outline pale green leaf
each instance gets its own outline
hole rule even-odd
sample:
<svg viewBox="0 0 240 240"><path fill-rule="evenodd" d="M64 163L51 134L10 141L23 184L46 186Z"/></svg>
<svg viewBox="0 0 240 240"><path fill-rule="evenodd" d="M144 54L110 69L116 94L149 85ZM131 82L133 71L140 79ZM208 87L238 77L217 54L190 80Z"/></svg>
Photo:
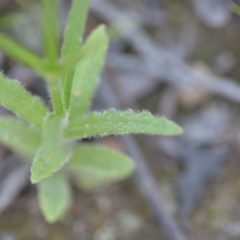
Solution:
<svg viewBox="0 0 240 240"><path fill-rule="evenodd" d="M64 118L51 114L47 116L44 122L42 130L42 135L43 143L42 147L38 152L33 162L31 169L31 179L32 183L36 183L45 178L50 176L61 168L69 159L69 152L64 145L64 138L63 140L62 135L64 124Z"/></svg>
<svg viewBox="0 0 240 240"><path fill-rule="evenodd" d="M132 160L125 155L115 151L108 149L104 147L91 144L91 145L83 144L75 149L74 154L68 165L73 175L73 179L82 187L89 189L99 186L103 184L116 181L121 180L129 176L132 172L134 168L134 164Z"/></svg>
<svg viewBox="0 0 240 240"><path fill-rule="evenodd" d="M57 4L56 0L42 0L43 8L42 24L44 40L45 52L48 61L49 61L50 65L55 65L57 61L58 55L58 50L59 44L58 46L59 32L58 19L57 8Z"/></svg>
<svg viewBox="0 0 240 240"><path fill-rule="evenodd" d="M4 117L0 118L0 142L1 142L8 147L15 151L19 154L24 157L30 158L34 156L36 152L41 145L41 136L39 132L26 124L26 123L18 119L11 117Z"/></svg>
<svg viewBox="0 0 240 240"><path fill-rule="evenodd" d="M182 129L174 123L170 121L163 117L155 117L150 113L146 111L141 112L137 113L132 110L129 110L121 112L113 109L102 113L98 112L94 112L88 115L70 122L65 134L69 138L83 138L95 136L105 136L115 134L128 134L132 133L135 134L139 133L143 134L162 135L174 135L182 133Z"/></svg>
<svg viewBox="0 0 240 240"><path fill-rule="evenodd" d="M11 110L20 117L27 120L29 123L38 128L41 128L43 121L44 117L47 115L48 111L46 107L43 103L38 97L34 96L33 96L28 92L21 86L20 82L14 80L10 80L5 78L1 72L0 75L0 103L5 107Z"/></svg>
<svg viewBox="0 0 240 240"><path fill-rule="evenodd" d="M76 67L75 72L73 83L71 100L70 107L70 118L73 119L82 115L86 112L89 107L91 103L92 96L96 90L99 83L99 75L101 71L104 64L109 41L108 40L107 34L104 26L101 26L94 30L91 34L87 40L81 52L80 60Z"/></svg>
<svg viewBox="0 0 240 240"><path fill-rule="evenodd" d="M56 173L50 177L43 180L37 185L38 187L38 194L40 203L40 207L43 214L46 220L50 223L56 222L58 220L65 214L68 209L70 205L71 199L70 187L66 178L61 172L57 172L59 173Z"/></svg>
<svg viewBox="0 0 240 240"><path fill-rule="evenodd" d="M62 80L63 94L64 102L66 106L66 109L68 109L70 100L74 70L82 40L82 37L85 25L88 10L89 0L73 0L71 9L69 15L68 23L66 29L65 28L64 40L62 48L62 62L67 63L70 61L72 63L70 67L62 73ZM72 59L74 59L73 63Z"/></svg>
<svg viewBox="0 0 240 240"><path fill-rule="evenodd" d="M44 64L40 57L13 40L8 36L2 33L0 33L0 49L2 50L9 56L15 60L25 65L27 65L37 72L39 74L43 76L44 74Z"/></svg>

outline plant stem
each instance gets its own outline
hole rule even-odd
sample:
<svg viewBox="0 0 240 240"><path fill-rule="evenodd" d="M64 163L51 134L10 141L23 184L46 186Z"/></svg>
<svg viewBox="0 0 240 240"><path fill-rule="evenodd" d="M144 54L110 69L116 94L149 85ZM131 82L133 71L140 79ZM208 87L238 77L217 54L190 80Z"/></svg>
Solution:
<svg viewBox="0 0 240 240"><path fill-rule="evenodd" d="M44 40L45 54L49 62L53 65L57 62L58 54L58 47L59 31L58 20L57 5L57 1L55 0L43 0L42 2L43 6L42 17L42 21L43 34Z"/></svg>
<svg viewBox="0 0 240 240"><path fill-rule="evenodd" d="M55 114L60 116L64 114L63 104L62 102L61 91L59 78L58 74L48 74L47 77L47 81L49 85L49 88L51 96L52 103L53 109Z"/></svg>

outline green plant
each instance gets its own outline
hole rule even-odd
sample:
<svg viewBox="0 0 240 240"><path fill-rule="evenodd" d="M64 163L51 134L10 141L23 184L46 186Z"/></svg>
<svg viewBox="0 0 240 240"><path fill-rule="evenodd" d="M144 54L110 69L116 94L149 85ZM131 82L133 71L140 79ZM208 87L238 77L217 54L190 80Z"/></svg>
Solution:
<svg viewBox="0 0 240 240"><path fill-rule="evenodd" d="M34 159L31 168L31 182L37 184L41 209L47 221L54 222L64 215L69 206L71 198L68 176L75 179L80 180L81 186L93 187L110 182L120 180L128 176L134 170L134 164L127 156L93 144L85 144L75 140L90 137L117 134L140 133L162 135L169 135L180 134L182 131L180 127L162 117L155 117L148 112L135 113L131 110L124 111L108 110L104 112L87 112L91 103L91 99L99 83L99 75L103 66L108 46L108 37L104 26L100 26L91 33L83 45L80 40L84 29L88 7L88 0L73 0L61 50L61 54L59 58L59 38L57 9L55 0L41 0L43 12L43 31L45 54L43 59L14 41L4 33L0 33L0 48L9 56L28 66L47 81L52 103L52 110L48 109L38 97L33 96L24 89L18 81L8 79L0 72L0 103L5 107L13 111L20 118L8 117L0 117L0 141L25 158Z"/></svg>

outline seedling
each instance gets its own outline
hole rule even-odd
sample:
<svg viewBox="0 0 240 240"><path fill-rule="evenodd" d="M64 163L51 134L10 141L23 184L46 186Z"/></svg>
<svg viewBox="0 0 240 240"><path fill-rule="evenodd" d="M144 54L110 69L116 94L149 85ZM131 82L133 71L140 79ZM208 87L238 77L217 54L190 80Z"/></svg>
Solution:
<svg viewBox="0 0 240 240"><path fill-rule="evenodd" d="M120 111L113 109L102 112L88 112L92 97L99 83L99 75L104 64L109 42L105 27L102 25L94 30L83 44L81 39L84 29L88 8L88 0L73 0L61 50L61 54L58 53L59 46L57 6L55 0L41 0L43 12L43 33L45 52L46 57L42 58L14 41L4 33L0 33L0 48L9 56L23 64L27 65L47 82L53 108L48 109L38 97L32 95L24 89L18 81L8 79L0 72L0 101L3 106L13 111L19 117L0 117L0 141L25 158L33 160L31 168L31 183L37 184L40 206L44 216L48 222L54 222L60 219L65 213L70 205L71 196L68 177L80 180L81 184L86 187L92 187L122 179L130 175L135 167L132 160L122 154L94 144L88 144L78 141L84 138L122 134L138 133L160 135L173 135L182 133L181 128L163 117L156 117L146 111L137 113L132 110Z"/></svg>

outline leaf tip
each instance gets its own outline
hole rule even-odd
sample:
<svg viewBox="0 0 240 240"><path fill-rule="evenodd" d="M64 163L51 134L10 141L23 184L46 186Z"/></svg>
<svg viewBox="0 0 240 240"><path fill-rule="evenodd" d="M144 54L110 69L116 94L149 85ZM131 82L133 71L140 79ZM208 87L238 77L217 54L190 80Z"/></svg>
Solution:
<svg viewBox="0 0 240 240"><path fill-rule="evenodd" d="M103 38L107 43L109 40L109 39L106 25L104 24L99 25L96 29L96 33L97 31L100 35L103 41Z"/></svg>
<svg viewBox="0 0 240 240"><path fill-rule="evenodd" d="M37 179L32 172L31 170L31 173L30 180L32 184L37 184L40 180Z"/></svg>
<svg viewBox="0 0 240 240"><path fill-rule="evenodd" d="M178 135L179 135L183 133L184 132L182 128L183 127L181 127L178 125L174 123L173 124L173 130L177 136Z"/></svg>
<svg viewBox="0 0 240 240"><path fill-rule="evenodd" d="M175 123L171 121L170 121L166 118L163 119L168 123L168 131L169 129L168 134L171 135L179 135L183 133L184 132L182 128L182 127Z"/></svg>
<svg viewBox="0 0 240 240"><path fill-rule="evenodd" d="M31 174L30 179L30 180L32 184L36 184L38 183L45 178L50 176L50 174L46 174L46 173L41 171L41 167L39 165L38 159L35 159L32 164L30 171Z"/></svg>
<svg viewBox="0 0 240 240"><path fill-rule="evenodd" d="M44 217L46 221L50 224L52 224L58 221L59 219L58 215L57 217L55 216L44 214Z"/></svg>

